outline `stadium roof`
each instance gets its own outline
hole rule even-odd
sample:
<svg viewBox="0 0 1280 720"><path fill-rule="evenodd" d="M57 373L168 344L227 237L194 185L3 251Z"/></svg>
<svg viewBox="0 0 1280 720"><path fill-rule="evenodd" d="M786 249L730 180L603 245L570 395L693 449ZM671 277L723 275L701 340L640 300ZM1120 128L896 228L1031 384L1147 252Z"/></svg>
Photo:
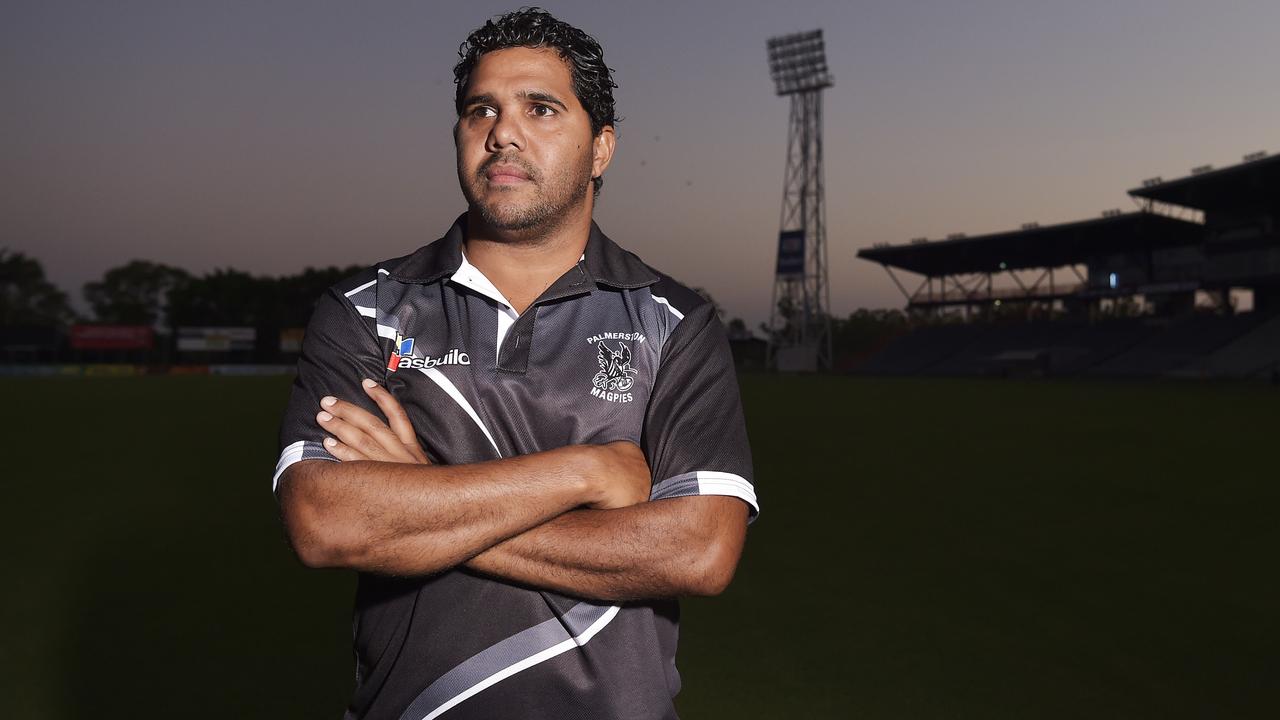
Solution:
<svg viewBox="0 0 1280 720"><path fill-rule="evenodd" d="M1215 170L1207 170L1178 179L1165 182L1159 182L1129 191L1132 196L1203 210L1213 210L1274 205L1280 195L1280 155L1253 160Z"/></svg>
<svg viewBox="0 0 1280 720"><path fill-rule="evenodd" d="M1085 263L1091 256L1101 252L1120 252L1158 247L1196 244L1202 242L1204 233L1203 225L1147 212L1135 212L1087 220L986 235L861 249L857 255L864 259L927 276L979 273L996 273L1008 270L1054 267Z"/></svg>

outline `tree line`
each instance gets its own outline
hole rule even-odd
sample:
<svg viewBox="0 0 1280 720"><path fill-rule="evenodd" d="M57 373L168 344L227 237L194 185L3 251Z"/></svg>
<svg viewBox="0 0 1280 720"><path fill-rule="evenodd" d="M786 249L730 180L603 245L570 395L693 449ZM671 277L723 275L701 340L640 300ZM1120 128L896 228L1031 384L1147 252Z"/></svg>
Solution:
<svg viewBox="0 0 1280 720"><path fill-rule="evenodd" d="M0 323L12 326L62 326L85 322L170 328L181 326L250 326L270 328L304 327L315 301L333 284L360 271L362 266L308 268L296 274L276 277L258 276L230 268L218 269L199 276L169 265L138 259L107 270L101 279L85 284L81 292L90 310L88 317L76 311L66 293L49 282L39 261L24 254L0 249Z"/></svg>

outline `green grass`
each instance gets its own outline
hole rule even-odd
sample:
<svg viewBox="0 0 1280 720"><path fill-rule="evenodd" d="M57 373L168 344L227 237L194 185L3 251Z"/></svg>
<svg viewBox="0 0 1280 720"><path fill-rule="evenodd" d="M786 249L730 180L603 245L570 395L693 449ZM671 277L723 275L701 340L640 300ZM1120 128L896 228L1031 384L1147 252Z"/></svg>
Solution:
<svg viewBox="0 0 1280 720"><path fill-rule="evenodd" d="M719 598L686 601L681 640L682 714L687 718L1120 718L1275 717L1280 709L1280 588L1274 567L1280 542L1275 444L1280 390L1259 385L1041 383L749 376L743 381L763 510L732 588ZM161 378L2 380L8 521L2 535L10 572L0 604L6 631L0 648L7 718L152 717L222 718L339 717L352 684L349 639L352 576L301 569L285 545L269 486L278 417L288 390L285 378Z"/></svg>

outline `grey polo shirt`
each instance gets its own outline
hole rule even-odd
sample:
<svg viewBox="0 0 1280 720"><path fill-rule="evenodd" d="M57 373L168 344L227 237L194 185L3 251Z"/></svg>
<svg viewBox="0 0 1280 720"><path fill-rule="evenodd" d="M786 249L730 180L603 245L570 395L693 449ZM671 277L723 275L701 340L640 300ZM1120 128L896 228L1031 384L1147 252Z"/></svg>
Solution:
<svg viewBox="0 0 1280 720"><path fill-rule="evenodd" d="M521 314L462 254L465 214L443 238L405 257L384 262L335 286L318 301L306 334L281 433L281 454L272 483L277 488L283 470L300 459L335 459L322 448L325 435L315 420L321 396L334 395L380 414L359 385L364 377L379 379L402 403L433 463L462 464L532 453L569 445L631 440L642 448L653 475L652 501L692 495L737 496L758 512L748 443L729 346L712 304L617 246L593 224L583 258ZM421 720L428 718L675 718L672 700L681 685L675 662L678 610L675 599L614 605L523 587L457 569L426 577L396 578L360 573L353 628L358 682L346 718Z"/></svg>

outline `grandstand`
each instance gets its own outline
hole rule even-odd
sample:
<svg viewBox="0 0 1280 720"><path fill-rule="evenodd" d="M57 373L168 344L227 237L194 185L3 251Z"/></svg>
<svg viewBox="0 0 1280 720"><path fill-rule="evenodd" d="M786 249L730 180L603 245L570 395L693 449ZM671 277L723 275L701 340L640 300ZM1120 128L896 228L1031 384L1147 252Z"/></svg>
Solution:
<svg viewBox="0 0 1280 720"><path fill-rule="evenodd" d="M938 242L920 239L901 245L882 244L860 250L858 256L881 265L905 297L908 311L921 321L914 331L895 339L858 369L873 374L1093 376L1097 377L1173 377L1276 378L1280 373L1280 158L1254 152L1237 165L1215 170L1205 165L1174 181L1152 178L1128 193L1140 208L1135 212L1106 211L1101 217L1042 227L1032 222L1015 231L971 237L956 234ZM1251 295L1251 309L1238 313L1233 298ZM906 273L915 276L913 290L902 282Z"/></svg>

